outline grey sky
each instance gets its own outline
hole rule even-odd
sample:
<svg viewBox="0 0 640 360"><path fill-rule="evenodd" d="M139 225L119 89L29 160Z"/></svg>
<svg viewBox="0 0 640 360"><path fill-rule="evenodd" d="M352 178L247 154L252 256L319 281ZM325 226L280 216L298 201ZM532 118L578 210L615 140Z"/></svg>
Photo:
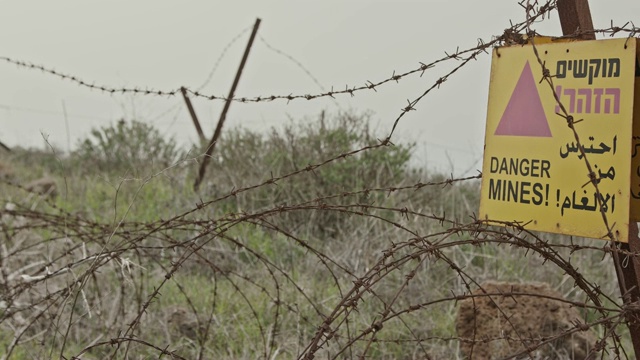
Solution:
<svg viewBox="0 0 640 360"><path fill-rule="evenodd" d="M345 1L78 1L0 1L0 55L43 65L97 84L170 90L183 86L194 88L202 85L224 48L233 37L252 26L257 16L263 20L258 35L272 46L294 57L327 89L341 89L387 78L395 71L401 73L442 57L444 53L476 46L478 37L486 41L509 26L509 20L521 22L525 13L515 0ZM194 141L196 133L180 97L165 98L106 94L90 90L37 71L25 70L3 62L0 66L0 139L9 145L43 146L42 133L47 134L51 142L65 149L68 142L63 112L63 102L68 114L71 147L94 126L106 125L120 118L136 118L154 123L162 131L184 142ZM422 164L459 175L468 169L480 169L489 81L490 56L485 54L456 74L439 89L425 98L401 121L395 141L418 141L417 155ZM250 104L233 103L226 126L242 126L264 129L286 123L289 118L313 121L322 109L331 112L349 109L373 112L373 120L381 133L386 133L409 99L414 99L457 64L452 61L429 71L423 77L413 76L352 97L340 95L335 103L330 98ZM273 51L259 38L254 45L236 95L251 97L255 96L317 93L323 90L294 63ZM633 0L614 1L590 0L595 28L609 27L611 19L619 26L640 14L640 2ZM247 30L229 50L203 92L223 96L227 94L249 35ZM206 133L210 137L223 105L221 101L193 100ZM552 18L534 26L541 33L555 36L561 34L558 17L555 12Z"/></svg>

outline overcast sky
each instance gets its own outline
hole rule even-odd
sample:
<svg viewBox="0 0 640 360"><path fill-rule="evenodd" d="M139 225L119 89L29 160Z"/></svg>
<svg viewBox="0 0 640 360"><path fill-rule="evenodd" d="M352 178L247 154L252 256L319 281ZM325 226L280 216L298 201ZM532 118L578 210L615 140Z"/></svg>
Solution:
<svg viewBox="0 0 640 360"><path fill-rule="evenodd" d="M236 97L318 93L324 90L364 85L367 80L375 82L418 67L420 62L429 63L453 51L475 46L480 38L488 42L492 35L500 35L510 22L524 21L524 12L515 0L328 1L150 1L0 1L0 56L43 65L97 84L170 90L183 86L198 88L206 82L203 92L220 96L227 95L255 19L261 17L262 23L237 91ZM196 133L181 97L110 95L90 90L37 71L23 69L0 62L0 140L11 146L43 146L43 133L54 144L66 150L69 143L71 147L93 127L107 125L121 118L135 118L152 123L164 133L184 143L196 140ZM425 98L400 122L395 141L414 141L419 144L416 154L420 164L458 175L481 168L491 55L484 54L450 78L441 88ZM322 110L334 113L341 110L370 111L375 125L381 134L386 134L408 99L414 99L458 63L450 62L430 70L423 77L413 76L379 87L377 92L363 91L352 97L344 95L314 100L281 101L232 105L225 125L264 129L281 126L291 119L314 121ZM590 0L590 4L596 29L639 19L640 3L636 0L603 1ZM207 137L211 136L224 102L198 99L194 103ZM561 35L558 17L555 11L551 19L535 25L537 31L546 35ZM240 34L236 42L229 48L210 80L206 80L226 46ZM303 65L313 78L290 59L273 50L269 46L287 54ZM67 134L63 109L66 108L69 130Z"/></svg>

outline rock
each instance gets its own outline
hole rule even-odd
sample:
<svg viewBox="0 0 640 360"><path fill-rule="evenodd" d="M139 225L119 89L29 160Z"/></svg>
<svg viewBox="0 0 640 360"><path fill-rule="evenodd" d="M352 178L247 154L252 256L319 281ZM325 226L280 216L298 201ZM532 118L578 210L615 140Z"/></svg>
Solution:
<svg viewBox="0 0 640 360"><path fill-rule="evenodd" d="M172 334L186 337L192 340L196 340L199 335L203 334L206 330L204 324L198 325L198 320L194 314L181 307L172 307L168 312L167 323Z"/></svg>
<svg viewBox="0 0 640 360"><path fill-rule="evenodd" d="M49 177L44 177L39 179L38 179L28 183L24 186L25 189L31 192L52 197L58 196L57 187L55 180Z"/></svg>
<svg viewBox="0 0 640 360"><path fill-rule="evenodd" d="M583 316L566 302L554 300L543 296L547 296L562 299L562 295L550 288L549 284L539 283L524 284L500 282L488 282L481 284L481 288L472 292L473 295L502 293L506 295L480 296L466 299L461 301L456 323L456 327L462 351L467 358L480 359L500 359L522 352L528 347L535 349L530 353L537 359L586 359L590 349L596 344L597 337L592 329L575 332L554 340L543 345L537 345L575 327L576 321L584 323ZM529 353L517 358L529 359ZM510 293L527 294L532 295L509 295Z"/></svg>

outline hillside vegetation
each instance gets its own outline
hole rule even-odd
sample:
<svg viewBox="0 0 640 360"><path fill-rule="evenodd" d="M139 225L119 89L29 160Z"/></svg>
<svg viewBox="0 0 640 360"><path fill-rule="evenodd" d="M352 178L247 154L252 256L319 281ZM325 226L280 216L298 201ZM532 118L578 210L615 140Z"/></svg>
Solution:
<svg viewBox="0 0 640 360"><path fill-rule="evenodd" d="M347 113L302 123L292 123L264 134L242 128L226 130L215 150L202 186L194 192L193 185L204 148L200 145L185 150L144 122L124 121L92 131L69 155L50 147L43 149L17 149L1 156L0 161L12 169L0 185L1 225L0 238L0 353L11 359L134 359L161 358L212 359L292 359L312 354L317 358L461 358L455 326L457 299L485 280L514 281L545 281L571 301L593 305L584 289L595 292L608 310L620 299L611 259L602 255L603 241L530 233L517 228L491 228L475 220L480 195L479 176L459 180L410 165L413 145L384 143L384 136L370 128L367 115ZM56 197L27 191L25 183L48 176L58 185ZM617 330L626 345L629 340L623 324L595 327L610 347L618 344L610 331ZM579 308L587 323L617 314L593 307Z"/></svg>

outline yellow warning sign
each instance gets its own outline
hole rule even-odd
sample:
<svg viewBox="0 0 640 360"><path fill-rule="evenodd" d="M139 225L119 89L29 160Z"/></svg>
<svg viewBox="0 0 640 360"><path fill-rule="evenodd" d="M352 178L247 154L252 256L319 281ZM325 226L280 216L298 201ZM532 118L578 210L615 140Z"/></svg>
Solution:
<svg viewBox="0 0 640 360"><path fill-rule="evenodd" d="M627 242L630 210L632 137L634 86L636 71L636 38L539 44L536 48L540 59L537 58L532 45L497 48L493 51L482 178L480 217L498 224L516 222L528 229L595 238L607 239L607 228L603 214L617 241ZM578 140L563 115L558 100L575 122L574 127L578 135ZM543 80L543 70L540 62L544 63L553 79L553 87ZM637 189L639 215L640 211L640 156L639 152ZM591 183L585 159L591 166L599 190Z"/></svg>

